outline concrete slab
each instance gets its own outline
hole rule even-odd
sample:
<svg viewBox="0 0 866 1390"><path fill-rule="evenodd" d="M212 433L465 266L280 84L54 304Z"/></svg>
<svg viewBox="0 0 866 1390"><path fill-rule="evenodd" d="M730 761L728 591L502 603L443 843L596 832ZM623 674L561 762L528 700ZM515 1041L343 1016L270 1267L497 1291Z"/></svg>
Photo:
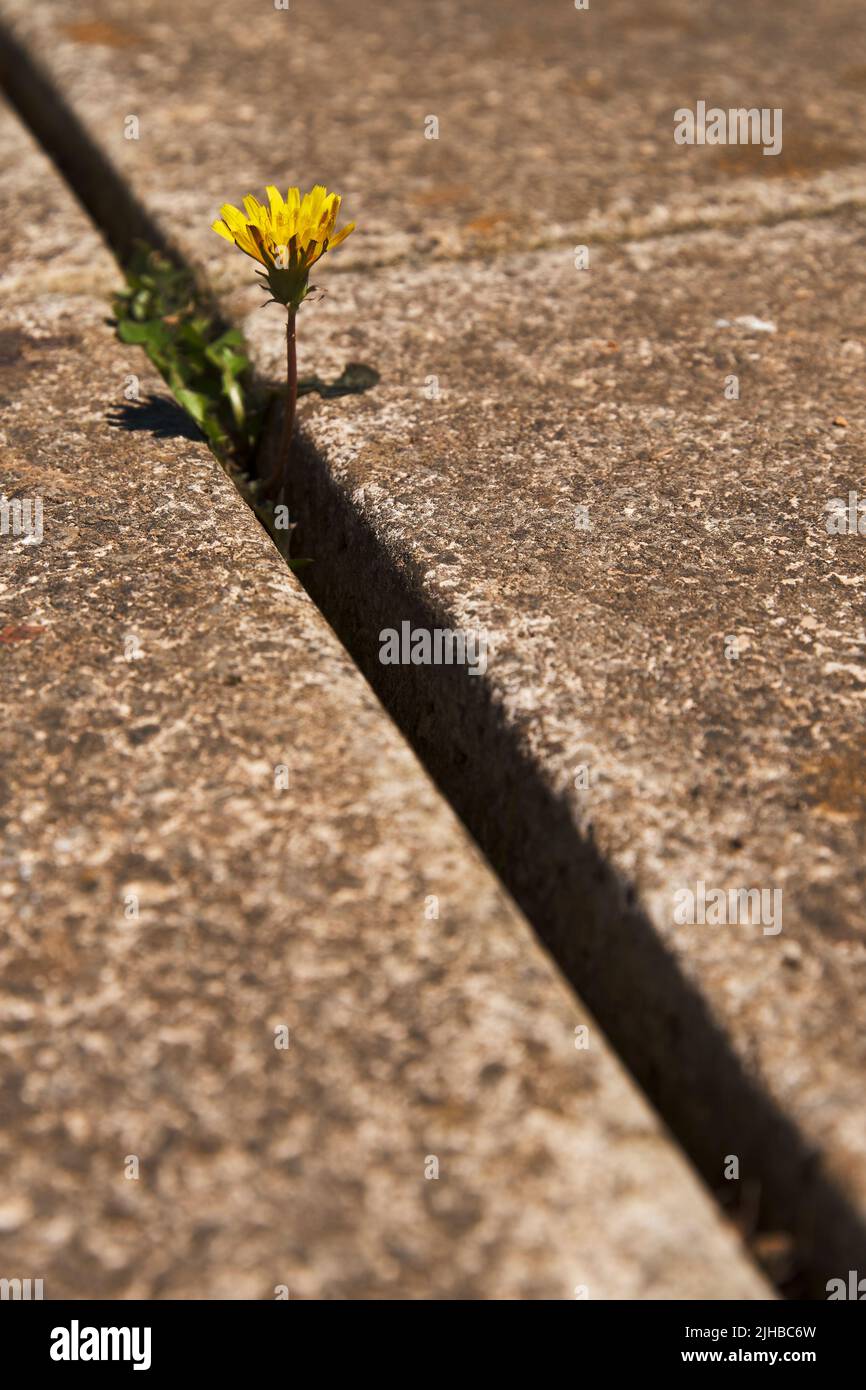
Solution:
<svg viewBox="0 0 866 1390"><path fill-rule="evenodd" d="M210 0L187 0L181 18L169 0L155 0L133 13L123 0L68 0L61 12L23 0L3 0L2 11L40 55L96 142L172 233L218 282L240 273L205 229L222 205L268 183L323 182L341 191L360 228L328 269L329 275L409 256L429 259L650 234L723 222L745 223L863 201L862 119L866 81L866 45L856 0L792 0L771 8L737 0L698 7L686 0L606 0L581 11L565 0L468 5L462 0L402 4L388 18L351 0L214 6ZM692 147L674 144L674 112L703 100L708 107L783 108L781 153L766 157L758 145ZM137 138L129 138L128 117L138 120Z"/></svg>
<svg viewBox="0 0 866 1390"><path fill-rule="evenodd" d="M210 455L170 410L147 401L161 390L140 354L119 344L105 322L111 260L44 158L4 112L4 274L0 283L3 481L7 499L42 501L41 525L23 531L23 510L0 539L0 742L4 783L0 958L0 1273L43 1279L46 1298L573 1297L579 1285L593 1298L763 1298L770 1292L576 997L566 987L322 619ZM74 248L74 263L57 260L56 245Z"/></svg>
<svg viewBox="0 0 866 1390"><path fill-rule="evenodd" d="M351 356L375 366L382 383L364 396L302 403L308 448L291 495L313 590L572 979L599 1013L620 1051L721 1192L728 1155L737 1154L766 1228L788 1231L796 1245L788 1268L812 1271L812 1289L865 1256L866 1172L863 1105L866 946L863 727L865 538L848 526L850 498L864 499L863 367L866 306L857 271L866 223L858 213L731 235L715 232L600 250L585 273L558 251L454 267L351 276L300 322L301 368L329 377ZM408 619L416 626L484 631L490 643L484 680L430 667L381 665L381 632ZM700 895L758 890L767 895L755 926L701 918ZM280 324L234 300L266 371L278 371ZM692 893L697 921L684 921Z"/></svg>
<svg viewBox="0 0 866 1390"><path fill-rule="evenodd" d="M338 374L349 358L369 361L383 376L375 393L302 406L311 451L291 497L313 565L306 579L566 968L597 1009L629 1063L720 1189L728 1154L739 1156L761 1227L796 1245L785 1266L816 1289L865 1256L859 974L863 968L861 739L863 553L855 536L827 532L828 504L858 489L862 468L859 374L865 344L857 285L862 197L858 128L863 68L852 0L767 12L742 3L696 17L687 6L626 3L578 13L561 6L497 7L495 17L448 5L403 8L387 43L355 7L301 8L257 20L190 9L180 36L158 9L133 29L117 5L101 3L99 35L76 10L60 40L44 16L12 0L5 5L91 136L159 227L208 272L239 320L251 310L247 265L202 230L217 201L271 181L275 158L340 187L363 228L322 273L330 294L300 321L301 370ZM487 676L379 664L380 632L408 619L424 626L482 627L494 640ZM753 147L691 148L673 144L672 111L698 101L783 108L785 145L777 159ZM783 931L677 923L678 893L712 891L783 892ZM293 63L327 99L311 118L286 112L282 88ZM255 312L247 321L266 373L280 362L280 316ZM124 140L122 116L140 107L150 115L152 142ZM439 105L440 140L424 140L423 118ZM574 242L586 240L590 270L575 268ZM291 12L291 44L275 38Z"/></svg>

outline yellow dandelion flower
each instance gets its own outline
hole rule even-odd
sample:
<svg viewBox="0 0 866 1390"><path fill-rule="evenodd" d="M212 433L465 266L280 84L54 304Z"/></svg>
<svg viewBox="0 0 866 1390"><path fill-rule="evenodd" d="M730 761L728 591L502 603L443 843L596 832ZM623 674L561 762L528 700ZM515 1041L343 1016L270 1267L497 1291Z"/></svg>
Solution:
<svg viewBox="0 0 866 1390"><path fill-rule="evenodd" d="M341 204L341 195L328 192L324 186L317 185L301 198L299 187L289 188L285 200L275 186L267 186L268 206L262 205L254 195L248 195L243 201L243 211L229 204L223 205L220 217L212 225L212 229L262 265L274 299L287 307L297 309L309 290L308 280L310 269L328 251L340 244L354 229L354 222L335 230Z"/></svg>
<svg viewBox="0 0 866 1390"><path fill-rule="evenodd" d="M243 199L243 211L229 204L222 206L220 218L212 223L212 229L263 266L257 273L267 281L273 300L287 308L286 351L287 373L280 442L272 474L261 479L262 495L274 499L284 491L288 478L297 395L297 369L295 327L297 310L310 290L309 270L326 252L340 244L354 229L354 222L335 231L341 203L340 195L328 192L324 186L318 185L302 197L298 187L289 188L284 199L275 186L267 186L268 206L263 206L253 194Z"/></svg>

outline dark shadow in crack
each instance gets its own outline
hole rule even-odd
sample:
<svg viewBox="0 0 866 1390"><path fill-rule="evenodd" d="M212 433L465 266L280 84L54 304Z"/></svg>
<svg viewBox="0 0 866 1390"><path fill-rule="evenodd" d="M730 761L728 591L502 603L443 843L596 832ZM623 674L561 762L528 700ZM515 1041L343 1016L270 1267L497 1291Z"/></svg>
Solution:
<svg viewBox="0 0 866 1390"><path fill-rule="evenodd" d="M204 441L204 436L186 411L170 397L151 393L139 400L130 400L108 412L106 417L111 427L131 431L148 431L157 439L182 438L199 442Z"/></svg>

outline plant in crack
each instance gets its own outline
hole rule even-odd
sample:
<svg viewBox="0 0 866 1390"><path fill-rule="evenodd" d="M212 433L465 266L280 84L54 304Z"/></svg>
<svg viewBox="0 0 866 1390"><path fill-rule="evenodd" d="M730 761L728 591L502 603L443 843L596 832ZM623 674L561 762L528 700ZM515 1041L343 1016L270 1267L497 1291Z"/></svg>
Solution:
<svg viewBox="0 0 866 1390"><path fill-rule="evenodd" d="M220 458L244 469L253 454L262 419L262 406L250 391L250 364L240 330L224 327L198 290L191 272L152 248L140 246L125 271L127 286L116 295L113 304L118 335L126 343L141 345L168 384L179 404L187 411Z"/></svg>
<svg viewBox="0 0 866 1390"><path fill-rule="evenodd" d="M287 481L298 390L295 327L298 309L314 287L308 284L311 267L329 250L333 249L351 233L355 224L350 222L337 232L336 225L341 203L340 195L328 192L324 186L316 185L311 192L301 196L299 188L290 187L284 199L275 186L266 187L269 204L266 208L251 194L243 200L244 212L228 203L221 208L221 217L212 224L212 229L259 263L264 268L256 272L269 289L271 297L266 303L274 302L287 308L287 378L282 434L275 468L264 484L264 493L274 499L283 492Z"/></svg>

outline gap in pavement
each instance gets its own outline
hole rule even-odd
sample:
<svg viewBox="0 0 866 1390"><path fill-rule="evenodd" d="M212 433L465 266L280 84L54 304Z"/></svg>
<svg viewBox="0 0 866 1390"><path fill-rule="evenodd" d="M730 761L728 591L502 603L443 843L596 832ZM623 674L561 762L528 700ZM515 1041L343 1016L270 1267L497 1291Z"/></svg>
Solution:
<svg viewBox="0 0 866 1390"><path fill-rule="evenodd" d="M799 1232L796 1281L782 1289L790 1295L821 1297L838 1258L822 1244L823 1230L845 1226L864 1241L861 1217L821 1172L795 1126L745 1073L729 1041L655 933L629 889L621 883L518 747L485 682L468 680L458 668L428 667L383 668L359 639L362 632L388 625L396 610L417 627L448 627L448 618L425 601L419 577L398 570L334 482L313 442L303 437L287 503L297 525L298 553L317 557L300 575L306 588L531 923L566 977L578 988L621 1057L712 1189L719 1157L736 1125L741 1153L760 1179L757 1216L746 1238L777 1232ZM0 30L0 77L8 98L64 177L123 265L139 242L148 243L191 271L206 303L214 304L210 290L165 237L24 49ZM804 1187L811 1193L812 1227L804 1234L800 1206ZM471 732L472 760L451 735L457 723ZM742 1124L749 1125L749 1147L742 1143Z"/></svg>

